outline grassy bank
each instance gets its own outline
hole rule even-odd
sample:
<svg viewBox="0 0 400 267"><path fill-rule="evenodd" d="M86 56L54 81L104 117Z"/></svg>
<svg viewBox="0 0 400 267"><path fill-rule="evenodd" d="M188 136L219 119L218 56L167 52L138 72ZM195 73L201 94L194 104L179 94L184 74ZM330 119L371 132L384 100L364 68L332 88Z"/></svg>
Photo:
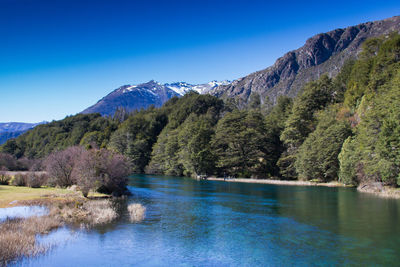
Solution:
<svg viewBox="0 0 400 267"><path fill-rule="evenodd" d="M49 187L34 188L19 186L4 185L0 185L0 208L9 207L13 206L20 205L19 202L24 201L44 200L55 201L60 200L79 199L83 199L80 192L75 191L66 189ZM91 192L89 197L107 197L107 195L96 193Z"/></svg>

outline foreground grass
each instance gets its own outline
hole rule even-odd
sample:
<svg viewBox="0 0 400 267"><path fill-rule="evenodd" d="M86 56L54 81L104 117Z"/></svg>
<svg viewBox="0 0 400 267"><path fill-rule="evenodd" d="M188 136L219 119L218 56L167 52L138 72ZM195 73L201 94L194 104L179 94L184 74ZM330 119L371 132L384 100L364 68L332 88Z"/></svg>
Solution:
<svg viewBox="0 0 400 267"><path fill-rule="evenodd" d="M49 247L37 244L36 239L36 234L45 234L52 230L61 226L62 222L57 218L49 216L44 216L42 217L33 217L26 219L8 219L0 225L0 266L5 266L19 258L33 256L46 252L49 248Z"/></svg>

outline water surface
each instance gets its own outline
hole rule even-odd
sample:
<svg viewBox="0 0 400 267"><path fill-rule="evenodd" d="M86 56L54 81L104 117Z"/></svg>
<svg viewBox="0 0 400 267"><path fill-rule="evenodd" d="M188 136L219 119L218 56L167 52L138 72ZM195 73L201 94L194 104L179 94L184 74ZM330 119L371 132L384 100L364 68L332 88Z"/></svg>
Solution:
<svg viewBox="0 0 400 267"><path fill-rule="evenodd" d="M42 216L48 214L48 210L46 207L38 206L15 206L17 207L4 208L0 208L0 223L8 218L10 219L19 218L27 218L33 216Z"/></svg>
<svg viewBox="0 0 400 267"><path fill-rule="evenodd" d="M217 181L197 181L187 178L137 175L131 177L129 188L133 194L127 202L141 203L147 208L145 221L138 223L130 223L126 213L116 222L87 231L78 231L72 238L53 249L48 254L17 264L25 266L292 266L348 265L359 266L384 265L391 266L398 265L400 261L400 200L382 199L347 188L338 188L229 183Z"/></svg>

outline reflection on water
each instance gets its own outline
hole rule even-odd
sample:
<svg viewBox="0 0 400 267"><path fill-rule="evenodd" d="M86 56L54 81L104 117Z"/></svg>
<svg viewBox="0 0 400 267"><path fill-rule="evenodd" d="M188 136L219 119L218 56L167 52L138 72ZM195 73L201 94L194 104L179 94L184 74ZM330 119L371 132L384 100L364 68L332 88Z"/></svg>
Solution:
<svg viewBox="0 0 400 267"><path fill-rule="evenodd" d="M229 183L213 181L202 181L173 177L143 176L131 176L130 189L134 194L122 203L116 204L121 215L117 222L97 227L90 231L82 231L74 238L61 247L56 248L46 255L19 263L25 266L133 266L163 266L167 265L210 266L283 266L294 265L299 266L322 265L396 265L400 260L400 256L397 252L400 245L400 201L380 198L356 192L354 189ZM131 223L126 207L131 203L141 203L146 209L146 218L140 223Z"/></svg>
<svg viewBox="0 0 400 267"><path fill-rule="evenodd" d="M12 219L13 218L27 218L33 216L42 216L48 214L48 209L44 207L40 206L19 206L15 207L5 208L0 208L0 223L8 218Z"/></svg>

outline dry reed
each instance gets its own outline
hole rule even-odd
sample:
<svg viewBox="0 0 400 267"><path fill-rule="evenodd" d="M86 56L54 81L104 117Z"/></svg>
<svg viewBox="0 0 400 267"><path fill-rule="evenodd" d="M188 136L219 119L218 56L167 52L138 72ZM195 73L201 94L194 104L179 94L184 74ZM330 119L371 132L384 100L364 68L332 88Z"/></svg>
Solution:
<svg viewBox="0 0 400 267"><path fill-rule="evenodd" d="M45 246L41 245L36 242L36 234L47 234L48 232L61 226L62 222L57 218L50 216L43 216L41 217L33 217L26 219L8 219L4 222L0 224L0 265L5 266L9 263L23 257L29 257L34 256L40 253L43 253L49 249L49 246Z"/></svg>
<svg viewBox="0 0 400 267"><path fill-rule="evenodd" d="M140 204L136 203L128 205L128 210L130 217L130 221L133 222L138 222L143 220L145 216L145 214L146 208Z"/></svg>
<svg viewBox="0 0 400 267"><path fill-rule="evenodd" d="M118 215L114 208L110 200L87 200L80 202L75 199L68 199L58 200L54 199L44 199L32 201L21 201L19 204L48 206L50 212L48 215L39 217L32 217L25 219L8 219L0 224L0 266L5 266L8 264L24 257L31 257L47 251L51 247L38 244L36 241L36 234L48 234L51 230L56 229L66 223L82 223L89 227L94 225L108 223L116 219Z"/></svg>

